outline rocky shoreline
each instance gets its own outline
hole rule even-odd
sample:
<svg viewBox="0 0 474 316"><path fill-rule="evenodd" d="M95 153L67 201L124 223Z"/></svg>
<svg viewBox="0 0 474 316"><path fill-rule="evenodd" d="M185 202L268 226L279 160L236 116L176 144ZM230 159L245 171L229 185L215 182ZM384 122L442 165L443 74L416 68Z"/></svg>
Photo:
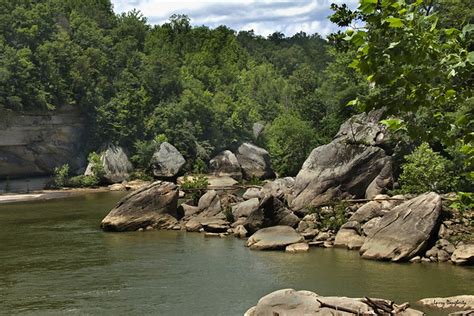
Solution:
<svg viewBox="0 0 474 316"><path fill-rule="evenodd" d="M250 308L245 312L244 316L305 315L391 315L408 316L425 315L425 313L419 310L411 308L409 303L396 304L392 301L385 299L371 298L367 297L363 298L353 298L334 296L322 296L310 291L296 291L293 289L281 289L273 292L261 298L256 305ZM417 305L448 311L450 315L471 315L474 311L474 295L464 295L455 297L439 298L427 298L414 303Z"/></svg>

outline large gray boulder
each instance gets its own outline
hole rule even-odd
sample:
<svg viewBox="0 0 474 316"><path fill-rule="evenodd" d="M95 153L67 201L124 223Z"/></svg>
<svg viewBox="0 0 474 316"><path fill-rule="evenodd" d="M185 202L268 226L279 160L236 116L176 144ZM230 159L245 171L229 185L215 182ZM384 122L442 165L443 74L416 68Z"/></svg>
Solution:
<svg viewBox="0 0 474 316"><path fill-rule="evenodd" d="M109 144L101 148L103 148L99 153L101 162L105 172L105 174L103 177L106 182L111 183L117 183L125 181L129 178L131 172L133 172L133 166L129 160L127 155L122 147L113 145L114 144ZM84 174L85 175L94 175L92 163L89 163Z"/></svg>
<svg viewBox="0 0 474 316"><path fill-rule="evenodd" d="M441 209L441 198L438 194L431 192L419 196L407 201L391 210L390 212L383 216L374 232L369 236L361 247L360 252L363 258L380 260L405 261L410 259L425 250L432 235L437 233L438 225Z"/></svg>
<svg viewBox="0 0 474 316"><path fill-rule="evenodd" d="M236 157L230 150L226 150L221 153L210 160L209 165L210 172L214 175L220 177L224 176L228 176L234 179L238 180L242 180L242 174L241 167Z"/></svg>
<svg viewBox="0 0 474 316"><path fill-rule="evenodd" d="M325 297L309 291L296 291L293 289L283 289L271 293L263 297L258 301L257 305L249 309L244 315L247 316L266 316L283 315L287 316L314 315L376 315L375 311L368 303L366 299L360 298L336 297ZM406 316L410 315L413 316L424 315L422 312L397 305L390 301L377 299L371 299L371 301L383 304L386 308L399 309L403 311L396 313L393 310L393 315Z"/></svg>
<svg viewBox="0 0 474 316"><path fill-rule="evenodd" d="M134 231L141 228L170 229L176 225L178 215L177 211L178 189L174 183L157 181L138 190L133 192L121 199L118 203L101 222L101 228L106 231Z"/></svg>
<svg viewBox="0 0 474 316"><path fill-rule="evenodd" d="M318 147L312 151L310 155L304 163L301 170L296 177L290 204L291 208L295 210L300 210L309 206L321 206L337 198L354 196L359 198L363 198L367 189L370 184L380 173L384 166L390 163L390 159L381 148L335 141L329 144Z"/></svg>
<svg viewBox="0 0 474 316"><path fill-rule="evenodd" d="M372 111L372 112L359 114L354 116L341 125L339 132L331 143L315 148L304 163L296 178L291 197L291 208L298 211L310 206L321 206L337 198L357 197L356 198L372 197L383 192L392 182L391 159L380 146L387 138L386 128L379 123L383 110Z"/></svg>
<svg viewBox="0 0 474 316"><path fill-rule="evenodd" d="M269 153L265 149L261 148L249 143L243 143L238 149L237 155L237 159L242 169L243 177L248 180L253 178L264 179L274 178L275 174L271 167Z"/></svg>
<svg viewBox="0 0 474 316"><path fill-rule="evenodd" d="M474 263L474 244L464 244L466 245L461 245L456 248L451 257L451 261L455 264L460 265L473 265Z"/></svg>
<svg viewBox="0 0 474 316"><path fill-rule="evenodd" d="M153 173L155 177L164 179L175 178L179 173L186 162L184 158L178 150L174 146L167 142L162 142L158 150L153 155L151 161L151 166Z"/></svg>
<svg viewBox="0 0 474 316"><path fill-rule="evenodd" d="M261 228L279 225L284 225L293 227L297 227L300 221L300 220L291 210L287 208L282 200L271 195L268 195L262 199L258 208L250 213L243 225L247 230L248 232L253 233Z"/></svg>
<svg viewBox="0 0 474 316"><path fill-rule="evenodd" d="M298 234L292 227L279 225L281 226L276 226L264 228L251 235L247 241L246 246L253 250L267 250L284 249L286 246L304 241L304 237Z"/></svg>

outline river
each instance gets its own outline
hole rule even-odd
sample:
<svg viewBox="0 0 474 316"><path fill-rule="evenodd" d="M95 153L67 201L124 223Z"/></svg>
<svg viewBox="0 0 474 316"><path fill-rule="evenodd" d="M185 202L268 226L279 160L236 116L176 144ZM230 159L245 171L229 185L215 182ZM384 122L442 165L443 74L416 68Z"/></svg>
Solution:
<svg viewBox="0 0 474 316"><path fill-rule="evenodd" d="M74 315L150 314L159 315L241 315L264 295L281 288L308 289L319 294L357 297L366 296L388 298L398 302L413 301L425 297L448 296L473 293L474 269L443 264L394 264L362 260L357 252L340 249L312 248L309 253L292 255L281 252L258 252L247 249L242 241L231 237L227 238L205 237L201 234L172 231L135 232L127 233L104 233L99 228L100 221L124 193L117 192L88 194L60 200L0 205L0 314L45 315L69 314Z"/></svg>

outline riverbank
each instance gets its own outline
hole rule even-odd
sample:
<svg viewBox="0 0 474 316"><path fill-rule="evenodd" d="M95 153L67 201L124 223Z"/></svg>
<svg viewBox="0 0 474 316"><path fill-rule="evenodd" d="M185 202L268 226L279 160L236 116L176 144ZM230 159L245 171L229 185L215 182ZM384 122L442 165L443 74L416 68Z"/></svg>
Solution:
<svg viewBox="0 0 474 316"><path fill-rule="evenodd" d="M109 192L111 190L106 187L101 187L99 188L78 188L70 189L50 190L46 190L34 191L30 193L10 193L0 194L0 204L14 203L23 202L33 202L50 200L55 199L60 199L93 193L105 192Z"/></svg>

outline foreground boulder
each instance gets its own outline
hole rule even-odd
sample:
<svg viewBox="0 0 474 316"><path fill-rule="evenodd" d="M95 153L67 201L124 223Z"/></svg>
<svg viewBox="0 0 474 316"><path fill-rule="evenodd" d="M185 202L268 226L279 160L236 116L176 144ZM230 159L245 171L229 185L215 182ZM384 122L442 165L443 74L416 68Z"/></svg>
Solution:
<svg viewBox="0 0 474 316"><path fill-rule="evenodd" d="M104 180L109 183L118 183L127 180L129 177L131 172L133 172L133 167L126 154L122 147L117 146L110 144L102 148L100 152L100 159L105 172L103 179ZM90 176L94 175L92 163L89 163L84 174Z"/></svg>
<svg viewBox="0 0 474 316"><path fill-rule="evenodd" d="M184 158L178 150L174 146L167 142L163 142L160 146L158 151L155 152L151 160L151 166L154 176L158 178L166 179L175 178L179 173L186 162Z"/></svg>
<svg viewBox="0 0 474 316"><path fill-rule="evenodd" d="M254 250L266 250L285 249L286 246L304 241L304 237L298 234L292 227L280 225L261 229L251 236L249 238L247 241L246 246Z"/></svg>
<svg viewBox="0 0 474 316"><path fill-rule="evenodd" d="M441 210L441 197L437 194L432 192L421 195L413 199L407 201L391 210L390 212L384 215L374 230L373 234L369 236L361 247L360 252L363 258L380 260L405 261L410 259L425 250L428 242L433 235L437 233L439 217Z"/></svg>
<svg viewBox="0 0 474 316"><path fill-rule="evenodd" d="M158 229L170 229L177 225L177 212L178 188L174 183L157 181L136 191L135 191L121 199L118 203L102 221L100 227L106 231L132 231L149 228Z"/></svg>
<svg viewBox="0 0 474 316"><path fill-rule="evenodd" d="M376 299L368 299L341 297L324 297L309 291L296 291L293 289L283 289L271 293L263 297L258 301L257 305L249 309L244 316L250 316L299 315L382 315L378 312L376 314L374 309L382 305L387 315L425 315L421 312L408 308L408 304L395 305L392 301Z"/></svg>
<svg viewBox="0 0 474 316"><path fill-rule="evenodd" d="M209 164L209 168L213 175L221 177L224 176L228 176L234 179L238 180L242 180L242 174L241 167L236 157L230 150L226 150L210 160Z"/></svg>
<svg viewBox="0 0 474 316"><path fill-rule="evenodd" d="M271 167L269 153L265 149L261 148L249 143L243 143L238 149L237 155L237 159L242 169L243 177L248 180L253 178L264 179L274 178L275 174Z"/></svg>

